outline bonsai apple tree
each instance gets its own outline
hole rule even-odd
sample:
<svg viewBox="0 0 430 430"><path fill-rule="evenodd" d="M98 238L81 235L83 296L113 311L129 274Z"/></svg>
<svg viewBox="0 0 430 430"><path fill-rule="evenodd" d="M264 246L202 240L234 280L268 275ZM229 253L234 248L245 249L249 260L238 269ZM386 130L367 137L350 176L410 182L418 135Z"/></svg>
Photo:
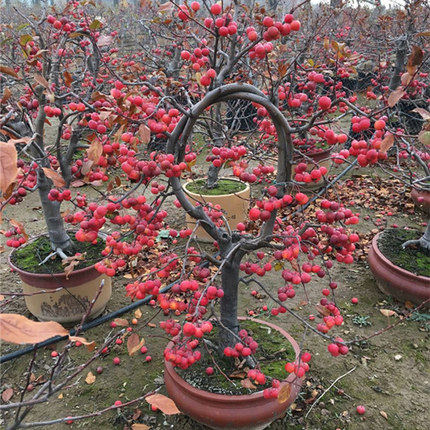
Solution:
<svg viewBox="0 0 430 430"><path fill-rule="evenodd" d="M199 65L197 100L185 92L182 102L173 96L170 78L127 56L122 57L115 46L116 31L109 31L102 19L89 18L90 7L72 1L61 13L55 10L38 21L31 21L18 11L26 26L5 26L5 33L20 47L19 58L3 53L1 70L6 79L2 100L1 145L6 156L2 158L2 208L9 204L19 204L28 192L38 191L40 199L54 256L62 258L75 253L64 223L76 228L76 241L94 243L102 231L106 234L102 261L96 264L97 270L110 276L127 269L133 270L135 278L126 288L128 296L139 299L151 295L153 305L158 304L166 314L185 315L183 327L171 318L161 325L175 339L174 347L165 350L165 359L184 369L200 358L198 347L201 337L212 330L214 316L219 326L218 353L233 357L245 357L253 367L257 363L250 358L258 344L239 331L238 304L241 273L263 277L276 264L283 268L282 275L285 283L274 292L261 281L251 280L265 290L275 304L270 314L292 313L312 330L331 340L329 350L332 355L347 354L348 348L341 338L330 337L327 333L343 321L337 306L329 297L338 286L328 275L334 260L350 265L358 236L346 227L358 223L358 215L334 201L322 200L311 219L296 215L297 209L309 201L309 197L297 189L293 176L294 139L309 133L322 133L320 137L333 142L345 141L344 136L330 129L328 115L347 108L352 102L339 100L332 82L296 67L289 71L289 79L299 81L315 97L305 117L294 113L290 122L279 108L285 98L296 109L305 101L304 95L297 96L294 83L279 85L287 75L271 53L273 46L270 40L280 40L282 32L299 31L300 23L289 13L281 22L269 16L260 16L254 28L243 28L242 49L235 49L237 33L232 5L225 10L217 3L208 3L202 26L195 17L197 5L179 5L175 11L179 20L189 22L208 34L206 43L199 39L192 63ZM267 168L253 168L240 160L247 155L248 149L230 150L235 157L229 165L240 179L251 183L263 178L270 182L251 203L247 224L228 225L221 208L203 204L194 206L182 189L180 178L192 169L196 155L189 143L194 127L206 114L220 116L219 104L242 100L256 108L253 120L277 163ZM319 303L325 320L315 327L288 308L288 300L315 278L328 280ZM217 251L215 255L205 253L195 241L194 230L169 228L166 222L165 200L172 197L213 239ZM225 76L246 56L251 70L267 63L267 79L256 79L253 85L241 82L224 84ZM152 253L161 230L168 231L174 247L156 255L157 262L149 272L139 272L142 260ZM167 136L167 150L159 152L144 150L152 134ZM19 225L7 232L9 246L20 247L25 241L23 226ZM307 359L289 364L286 369L301 378L309 368ZM89 203L86 195L73 189L83 185L94 188L101 198ZM279 385L276 380L265 396L277 397ZM159 291L167 280L176 282L168 293ZM59 207L65 199L73 210L62 214ZM332 97L316 95L324 87L333 90ZM280 82L262 91L255 85ZM126 193L117 191L123 180L128 184ZM153 198L144 196L145 189L150 190ZM220 300L219 315L213 303ZM232 56L222 54L230 46ZM189 86L195 88L195 79Z"/></svg>

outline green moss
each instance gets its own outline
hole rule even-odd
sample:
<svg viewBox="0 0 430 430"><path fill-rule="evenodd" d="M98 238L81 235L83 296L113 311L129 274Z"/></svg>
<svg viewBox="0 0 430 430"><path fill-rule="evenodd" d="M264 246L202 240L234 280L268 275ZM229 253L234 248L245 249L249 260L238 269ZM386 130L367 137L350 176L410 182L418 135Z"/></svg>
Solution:
<svg viewBox="0 0 430 430"><path fill-rule="evenodd" d="M236 180L224 179L220 179L216 187L209 189L206 188L206 181L203 179L199 179L186 185L186 189L192 193L206 195L211 196L229 194L240 192L246 188L246 184Z"/></svg>
<svg viewBox="0 0 430 430"><path fill-rule="evenodd" d="M18 249L12 254L11 259L12 263L21 269L33 273L60 273L64 272L64 267L61 259L57 257L50 259L42 265L39 265L52 251L48 236L41 236L28 244ZM85 253L85 257L74 269L80 269L88 267L101 260L101 253L105 246L104 242L100 238L96 244L77 241L75 237L71 234L71 239L74 253Z"/></svg>
<svg viewBox="0 0 430 430"><path fill-rule="evenodd" d="M202 357L200 361L195 363L186 370L176 369L179 374L190 384L200 389L215 393L233 395L238 395L249 394L266 388L271 387L271 378L281 380L285 379L288 375L284 368L286 362L295 360L295 352L291 344L277 331L253 321L242 321L241 328L246 330L259 344L255 357L257 359L260 370L268 377L266 383L256 389L250 389L242 387L241 382L241 378L230 378L233 382L229 381L220 371L214 363L213 359L225 375L229 376L237 370L233 359L211 352L212 357L207 353L205 347L201 348ZM219 328L215 325L213 330L206 338L216 345L217 342ZM210 376L206 375L205 370L208 367L214 367L214 374Z"/></svg>
<svg viewBox="0 0 430 430"><path fill-rule="evenodd" d="M382 254L394 264L417 275L430 277L430 252L427 251L421 248L413 247L402 248L402 244L406 241L419 239L422 235L419 231L402 229L386 229L380 236L378 242L378 247Z"/></svg>

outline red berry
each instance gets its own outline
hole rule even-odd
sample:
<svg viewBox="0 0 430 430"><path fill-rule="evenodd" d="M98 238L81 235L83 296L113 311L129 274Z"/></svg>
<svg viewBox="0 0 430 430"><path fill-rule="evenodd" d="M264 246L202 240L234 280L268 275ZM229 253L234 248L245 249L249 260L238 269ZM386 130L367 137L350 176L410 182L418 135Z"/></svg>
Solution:
<svg viewBox="0 0 430 430"><path fill-rule="evenodd" d="M361 415L365 414L366 410L364 406L362 405L358 405L356 409L358 414Z"/></svg>
<svg viewBox="0 0 430 430"><path fill-rule="evenodd" d="M113 360L113 364L115 365L119 365L121 361L119 357L114 357Z"/></svg>

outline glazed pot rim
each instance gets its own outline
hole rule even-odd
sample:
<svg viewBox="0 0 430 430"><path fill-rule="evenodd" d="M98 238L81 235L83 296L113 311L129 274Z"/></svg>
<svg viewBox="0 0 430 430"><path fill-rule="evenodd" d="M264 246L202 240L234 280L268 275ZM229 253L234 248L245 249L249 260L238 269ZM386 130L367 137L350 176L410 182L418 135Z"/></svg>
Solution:
<svg viewBox="0 0 430 430"><path fill-rule="evenodd" d="M187 391L194 395L196 395L207 400L220 401L248 402L250 397L255 398L264 398L263 389L254 393L242 395L232 395L213 393L194 387L183 379L182 376L177 373L171 362L164 360L166 369L170 374L174 373L177 377L177 382ZM300 348L298 344L288 332L282 328L272 323L256 318L242 317L238 317L239 320L247 320L256 322L267 326L278 331L280 333L290 342L296 354L296 360L300 353ZM303 378L298 377L293 373L281 382L281 387L288 383L289 384L293 384L296 380L298 385L301 385ZM172 346L174 342L169 342L168 346Z"/></svg>
<svg viewBox="0 0 430 430"><path fill-rule="evenodd" d="M385 230L383 230L375 235L372 241L372 246L375 253L378 257L381 260L387 265L402 274L418 281L425 281L430 282L430 277L423 276L421 275L417 275L392 263L389 259L385 257L379 249L377 241L378 239Z"/></svg>
<svg viewBox="0 0 430 430"><path fill-rule="evenodd" d="M311 157L317 155L322 155L327 154L331 152L333 148L333 146L321 151L319 151L305 152L301 151L299 147L297 148L296 149L301 152L305 155ZM297 154L298 157L301 157L299 156L301 155Z"/></svg>
<svg viewBox="0 0 430 430"><path fill-rule="evenodd" d="M191 191L187 189L187 186L196 181L190 180L186 181L182 186L182 187L186 193L190 194L192 196L198 196L198 197L202 196L211 198L216 197L223 197L234 196L247 191L251 189L249 183L242 181L239 179L227 177L221 177L218 179L223 179L235 182L238 182L245 185L245 188L234 193L221 194L215 195L209 195L201 193L196 193Z"/></svg>
<svg viewBox="0 0 430 430"><path fill-rule="evenodd" d="M11 259L12 255L16 252L18 248L11 250L8 256L8 263L11 268L16 272L20 274L29 275L34 278L41 279L48 277L51 279L54 278L64 278L66 272L54 273L40 273L30 272L26 270L20 268L13 263ZM85 273L89 271L94 270L96 262L94 264L81 269L74 270L70 273L69 278L72 276L74 277ZM30 237L24 247L35 241L37 239L42 236L47 236L48 233L43 233L38 235ZM103 233L99 233L99 237L103 237ZM99 261L103 260L103 256Z"/></svg>

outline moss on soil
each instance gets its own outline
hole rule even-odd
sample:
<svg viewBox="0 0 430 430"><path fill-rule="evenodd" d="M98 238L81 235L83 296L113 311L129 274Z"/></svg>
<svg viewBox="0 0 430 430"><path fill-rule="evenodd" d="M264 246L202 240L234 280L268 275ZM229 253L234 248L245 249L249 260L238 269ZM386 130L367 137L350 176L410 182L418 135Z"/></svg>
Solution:
<svg viewBox="0 0 430 430"><path fill-rule="evenodd" d="M212 196L228 194L236 193L244 190L247 186L243 183L235 180L225 179L220 179L216 187L209 189L206 188L206 181L203 179L199 179L186 185L186 189L190 192L197 194Z"/></svg>
<svg viewBox="0 0 430 430"><path fill-rule="evenodd" d="M288 375L284 368L286 362L295 360L295 353L291 344L277 331L253 321L242 321L241 328L247 330L249 334L258 342L259 346L255 355L261 370L266 376L266 384L259 386L255 389L250 389L242 387L240 378L231 378L235 385L234 385L222 375L210 356L203 347L201 350L202 356L201 360L195 363L189 368L185 370L177 368L176 371L191 385L197 388L214 393L232 395L241 395L250 394L272 386L270 378L281 380L285 379ZM228 376L238 370L235 366L234 360L224 356L214 356L214 351L212 354L219 368ZM215 325L207 339L216 344L219 330ZM212 375L208 376L204 370L208 367L213 367L214 371Z"/></svg>
<svg viewBox="0 0 430 430"><path fill-rule="evenodd" d="M422 233L416 230L396 229L386 229L383 234L381 234L378 240L378 247L382 254L394 264L417 275L430 277L430 252L420 248L412 247L402 248L402 245L405 241L419 239L422 235Z"/></svg>
<svg viewBox="0 0 430 430"><path fill-rule="evenodd" d="M11 256L12 263L21 269L33 273L64 273L64 267L62 264L62 260L58 257L50 259L42 265L38 265L52 252L52 250L48 236L42 236L21 248L17 249ZM100 238L96 244L85 242L79 242L72 234L71 239L75 253L85 254L85 257L74 269L82 269L90 266L101 260L101 253L105 246L104 242Z"/></svg>

